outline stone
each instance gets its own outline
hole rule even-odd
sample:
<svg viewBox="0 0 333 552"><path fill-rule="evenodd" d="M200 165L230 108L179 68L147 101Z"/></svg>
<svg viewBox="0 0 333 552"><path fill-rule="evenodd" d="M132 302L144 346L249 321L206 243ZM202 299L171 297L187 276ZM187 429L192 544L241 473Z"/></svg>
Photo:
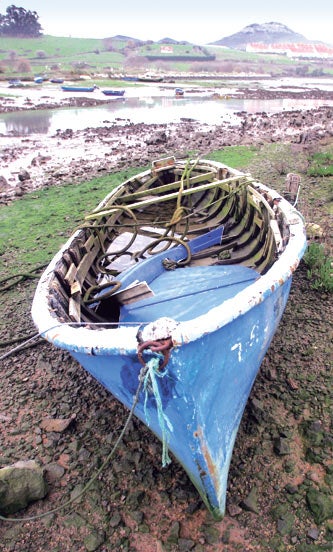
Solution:
<svg viewBox="0 0 333 552"><path fill-rule="evenodd" d="M142 491L134 491L128 495L126 501L126 505L131 509L135 509L139 508L146 494Z"/></svg>
<svg viewBox="0 0 333 552"><path fill-rule="evenodd" d="M273 447L274 452L279 456L287 455L290 454L290 447L289 443L287 439L282 437L279 437L274 440Z"/></svg>
<svg viewBox="0 0 333 552"><path fill-rule="evenodd" d="M48 155L41 155L39 152L38 155L31 160L31 166L38 166L42 165L46 163L52 159L52 157Z"/></svg>
<svg viewBox="0 0 333 552"><path fill-rule="evenodd" d="M220 539L220 534L219 530L215 527L209 525L205 525L204 528L203 535L207 544L212 545L216 544Z"/></svg>
<svg viewBox="0 0 333 552"><path fill-rule="evenodd" d="M294 485L290 483L288 483L287 485L286 483L285 489L287 493L293 495L297 493L298 492L298 488L297 485Z"/></svg>
<svg viewBox="0 0 333 552"><path fill-rule="evenodd" d="M247 497L242 501L240 505L243 509L244 510L252 512L258 514L259 510L257 502L257 491L256 487L253 487Z"/></svg>
<svg viewBox="0 0 333 552"><path fill-rule="evenodd" d="M319 530L316 528L311 528L307 533L307 537L311 539L312 541L316 541L318 539L319 535Z"/></svg>
<svg viewBox="0 0 333 552"><path fill-rule="evenodd" d="M121 515L117 512L115 513L114 513L110 520L110 527L114 528L118 526L122 521Z"/></svg>
<svg viewBox="0 0 333 552"><path fill-rule="evenodd" d="M26 170L21 170L18 175L18 178L20 182L27 181L25 180L30 180L31 177L30 176L29 172Z"/></svg>
<svg viewBox="0 0 333 552"><path fill-rule="evenodd" d="M64 467L56 463L51 463L45 466L45 467L47 482L52 483L62 478L65 472L65 471Z"/></svg>
<svg viewBox="0 0 333 552"><path fill-rule="evenodd" d="M44 479L44 469L39 466L34 460L28 461L21 461L7 467L0 469L0 510L1 514L12 514L26 507L31 502L41 499L45 497L48 489L46 481Z"/></svg>
<svg viewBox="0 0 333 552"><path fill-rule="evenodd" d="M178 542L179 536L180 526L179 522L174 522L171 527L171 528L167 541L170 544L177 544Z"/></svg>
<svg viewBox="0 0 333 552"><path fill-rule="evenodd" d="M7 191L10 186L7 181L6 178L1 175L0 176L0 192Z"/></svg>
<svg viewBox="0 0 333 552"><path fill-rule="evenodd" d="M195 543L194 541L190 539L189 539L182 538L178 539L178 546L179 552L187 552L193 549L195 545Z"/></svg>
<svg viewBox="0 0 333 552"><path fill-rule="evenodd" d="M77 513L76 512L72 512L65 516L65 517L63 521L64 526L67 527L79 528L86 527L87 525L87 521L81 516Z"/></svg>
<svg viewBox="0 0 333 552"><path fill-rule="evenodd" d="M258 424L263 423L267 418L267 409L263 403L259 400L254 397L254 398L250 399L249 403L250 411L251 414Z"/></svg>
<svg viewBox="0 0 333 552"><path fill-rule="evenodd" d="M234 517L242 513L242 509L239 505L231 503L229 505L228 503L227 509L229 516Z"/></svg>
<svg viewBox="0 0 333 552"><path fill-rule="evenodd" d="M324 521L329 519L333 517L333 501L331 497L313 488L308 490L306 496L306 500L308 507L312 514L316 523L320 524Z"/></svg>
<svg viewBox="0 0 333 552"><path fill-rule="evenodd" d="M74 418L70 417L71 418L63 419L53 419L49 418L44 420L40 423L40 428L45 430L47 432L57 432L61 433L65 431L69 426L72 422Z"/></svg>
<svg viewBox="0 0 333 552"><path fill-rule="evenodd" d="M99 548L101 544L105 543L105 533L103 532L92 531L84 540L84 544L88 552L93 552Z"/></svg>
<svg viewBox="0 0 333 552"><path fill-rule="evenodd" d="M287 513L277 520L277 530L279 534L284 536L290 533L292 530L294 526L295 520L294 515L289 512L287 512Z"/></svg>

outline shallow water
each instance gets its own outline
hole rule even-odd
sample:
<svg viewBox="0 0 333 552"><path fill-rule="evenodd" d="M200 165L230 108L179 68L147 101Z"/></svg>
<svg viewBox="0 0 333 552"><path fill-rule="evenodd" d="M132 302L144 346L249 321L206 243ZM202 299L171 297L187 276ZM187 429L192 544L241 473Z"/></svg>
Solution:
<svg viewBox="0 0 333 552"><path fill-rule="evenodd" d="M160 97L145 97L143 98L130 98L114 100L104 106L81 108L68 108L37 111L33 110L8 113L0 115L0 132L4 134L17 133L26 135L37 134L53 134L58 130L72 129L78 130L90 127L110 126L114 124L137 123L158 124L178 122L184 119L194 119L200 122L210 124L221 124L225 122L232 124L237 120L237 112L245 111L249 113L262 112L272 113L287 110L316 108L329 102L322 100L296 100L286 99L266 100L216 99L201 97L182 98Z"/></svg>

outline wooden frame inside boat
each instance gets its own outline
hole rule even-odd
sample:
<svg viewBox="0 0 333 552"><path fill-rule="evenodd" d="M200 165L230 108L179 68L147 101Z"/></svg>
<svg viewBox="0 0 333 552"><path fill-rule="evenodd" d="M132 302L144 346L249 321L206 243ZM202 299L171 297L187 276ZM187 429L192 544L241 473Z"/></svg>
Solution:
<svg viewBox="0 0 333 552"><path fill-rule="evenodd" d="M170 241L162 240L167 247L175 245L177 236L184 241L206 232L212 228L226 223L222 244L212 248L206 256L200 255L191 260L192 264L200 263L225 265L240 264L251 267L262 274L268 270L288 240L289 229L278 216L274 209L277 199L257 190L256 183L246 175L234 174L226 167L218 167L212 170L212 164L189 164L184 178L184 165L176 162L173 157L153 164L152 172L148 171L139 181L137 177L131 178L126 184L106 198L94 212L86 217L86 221L55 268L53 285L50 294L50 301L63 321L84 322L94 321L103 322L104 318L88 305L87 291L93 289L96 294L99 288L97 281L101 274L109 273L116 277L118 271L106 268L108 261L127 254L125 246L118 252L108 251L117 236L124 231L134 230L135 235L149 236L153 245L149 252L160 251L158 241L164 236L168 236ZM111 312L111 320L105 315L105 322L115 322ZM145 253L135 252L136 259L140 259ZM154 230L146 229L153 222ZM130 249L132 237L128 244Z"/></svg>

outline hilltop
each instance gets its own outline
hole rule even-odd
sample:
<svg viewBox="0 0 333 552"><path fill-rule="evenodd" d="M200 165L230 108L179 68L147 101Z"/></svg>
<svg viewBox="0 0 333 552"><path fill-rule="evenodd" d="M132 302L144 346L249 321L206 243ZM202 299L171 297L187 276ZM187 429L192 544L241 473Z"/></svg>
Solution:
<svg viewBox="0 0 333 552"><path fill-rule="evenodd" d="M311 41L301 34L295 32L285 25L278 22L267 22L269 23L259 24L255 23L247 26L238 32L211 43L209 44L223 46L234 49L245 50L247 45L251 43L261 43L265 44L278 43L311 43L317 41Z"/></svg>

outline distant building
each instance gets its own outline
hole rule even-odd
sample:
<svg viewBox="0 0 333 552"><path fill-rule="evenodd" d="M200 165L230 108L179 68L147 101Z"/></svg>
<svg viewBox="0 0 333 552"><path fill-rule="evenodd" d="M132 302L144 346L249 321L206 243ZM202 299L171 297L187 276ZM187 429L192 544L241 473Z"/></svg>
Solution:
<svg viewBox="0 0 333 552"><path fill-rule="evenodd" d="M161 45L160 49L160 53L163 54L173 54L173 46L171 45L167 45L163 44L165 45Z"/></svg>
<svg viewBox="0 0 333 552"><path fill-rule="evenodd" d="M333 48L325 44L313 43L273 43L269 44L261 43L249 43L246 47L246 52L259 53L283 54L289 57L302 58L333 58Z"/></svg>

